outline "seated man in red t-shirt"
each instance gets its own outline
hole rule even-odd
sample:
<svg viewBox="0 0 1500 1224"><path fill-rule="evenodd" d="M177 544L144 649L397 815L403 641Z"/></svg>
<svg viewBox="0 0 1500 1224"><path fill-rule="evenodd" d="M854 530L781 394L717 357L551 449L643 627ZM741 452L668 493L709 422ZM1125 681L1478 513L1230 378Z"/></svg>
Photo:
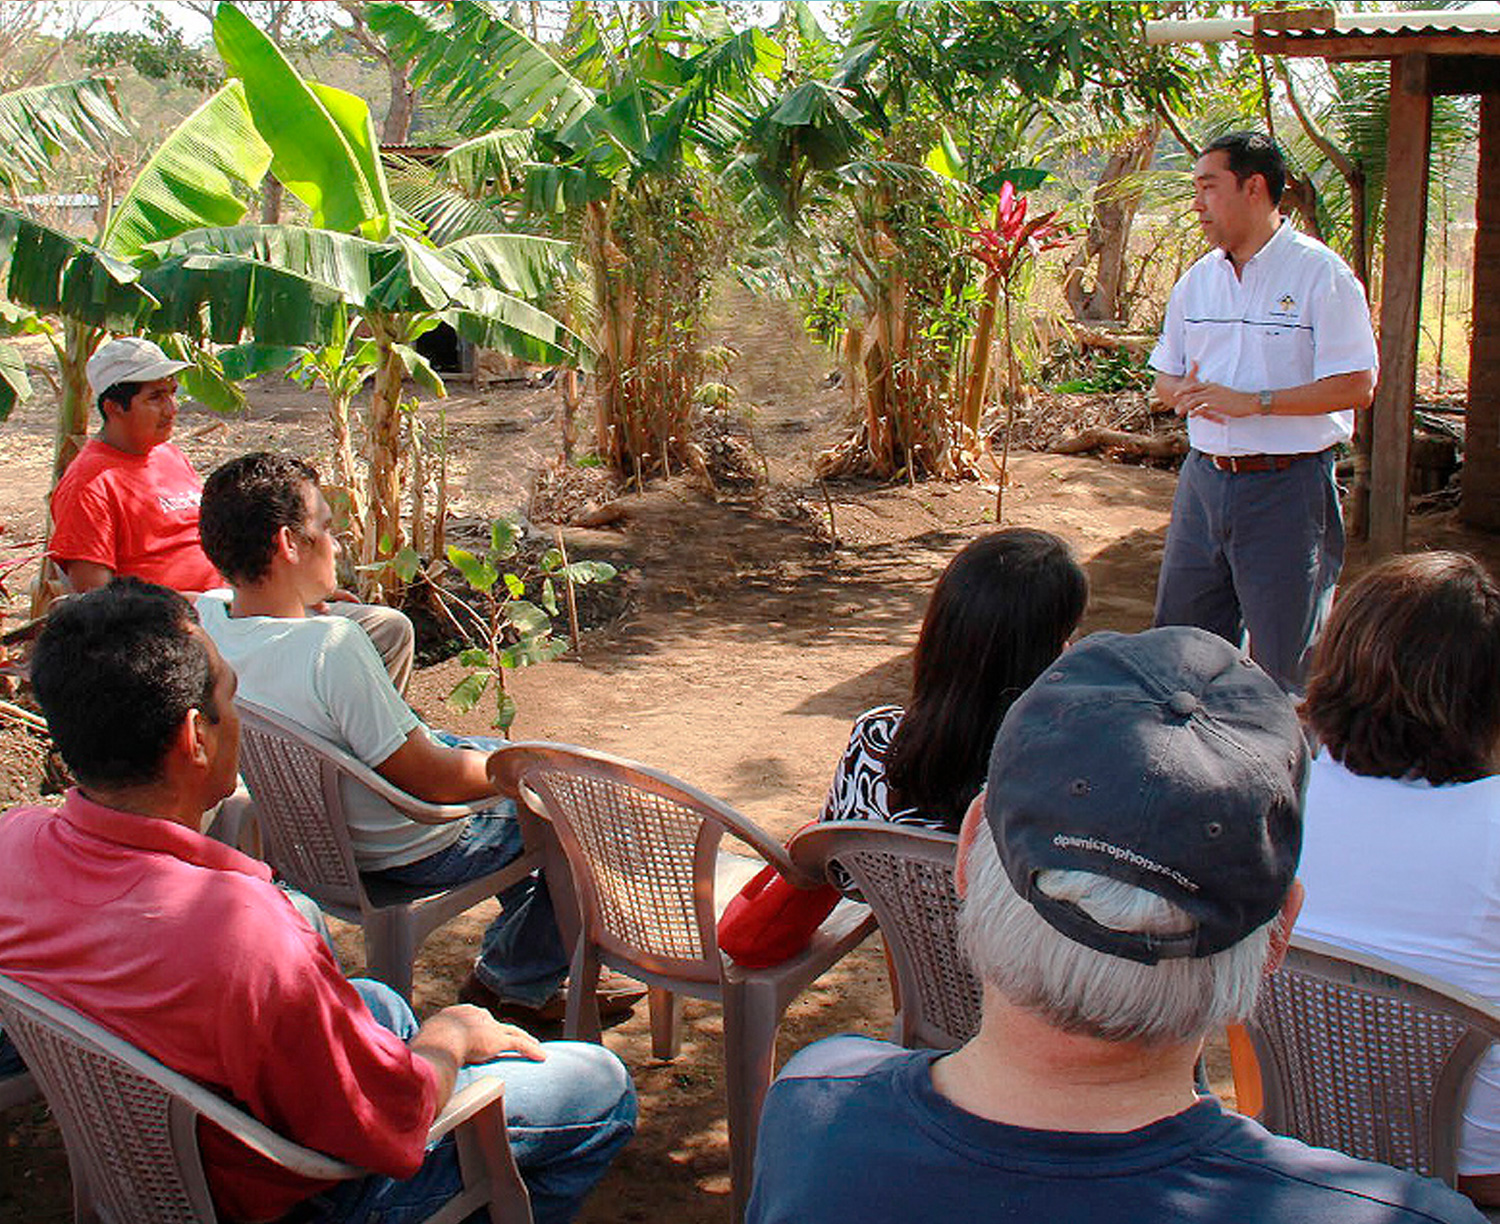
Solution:
<svg viewBox="0 0 1500 1224"><path fill-rule="evenodd" d="M103 344L88 362L87 373L103 422L99 435L89 440L61 478L52 495L53 532L48 551L77 593L103 586L115 575L140 577L189 595L229 586L202 551L199 532L200 478L182 451L170 441L177 413L177 373L190 363L171 359L155 343L140 337L121 337ZM360 624L376 646L399 692L405 692L413 666L414 636L410 621L398 610L341 597L319 610L346 616Z"/></svg>

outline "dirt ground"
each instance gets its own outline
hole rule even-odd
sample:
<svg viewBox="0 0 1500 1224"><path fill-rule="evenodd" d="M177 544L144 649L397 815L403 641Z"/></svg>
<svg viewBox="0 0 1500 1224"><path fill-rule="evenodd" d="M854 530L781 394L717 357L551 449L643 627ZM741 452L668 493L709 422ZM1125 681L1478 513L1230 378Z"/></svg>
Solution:
<svg viewBox="0 0 1500 1224"><path fill-rule="evenodd" d="M757 492L717 498L679 477L629 497L622 529L568 532L569 553L621 564L630 595L624 614L585 634L582 657L515 674L510 683L520 707L513 737L573 742L639 759L718 795L781 837L815 816L854 715L874 704L904 698L910 653L927 594L941 566L964 542L994 526L994 484L830 485L835 547L823 492L808 474L810 457L837 435L848 394L823 386L828 367L784 308L738 296L719 329L741 352L732 375L771 481ZM698 1224L727 1220L729 1186L718 1009L689 1000L683 1054L668 1064L651 1058L645 1008L604 1038L630 1066L642 1100L639 1132L583 1212L585 1222L673 1219ZM1146 628L1175 477L1170 471L1026 452L1012 455L1003 522L1052 529L1071 541L1090 574L1092 593L1084 630ZM457 388L448 405L455 515L478 519L527 506L533 474L558 451L555 391ZM177 438L201 472L241 450L272 446L327 460L320 396L280 385L251 388L249 415L225 422L188 406L178 422ZM66 1164L57 1130L40 1104L0 1114L0 1220L63 1221L70 1217ZM892 1012L878 938L870 940L794 1003L781 1032L780 1058L818 1037L844 1031L885 1034ZM44 395L0 427L0 569L40 537L53 407ZM423 1014L452 1001L495 904L491 901L434 935L419 956L415 997ZM36 796L42 752L39 740L0 722L0 807ZM486 729L480 711L459 717L443 700L461 672L451 661L418 672L411 699L431 724L480 733ZM1500 564L1500 540L1464 535L1447 514L1413 520L1415 543L1467 547ZM362 965L356 932L338 933L349 972ZM1212 1078L1227 1091L1227 1064L1215 1053ZM24 573L5 581L12 593L24 590Z"/></svg>

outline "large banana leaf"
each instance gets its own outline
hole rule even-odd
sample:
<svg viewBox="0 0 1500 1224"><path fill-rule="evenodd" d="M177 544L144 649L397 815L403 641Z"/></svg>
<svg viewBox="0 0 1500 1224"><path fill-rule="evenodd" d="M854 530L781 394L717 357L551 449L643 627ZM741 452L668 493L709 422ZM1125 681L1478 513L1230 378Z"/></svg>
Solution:
<svg viewBox="0 0 1500 1224"><path fill-rule="evenodd" d="M479 346L505 352L539 364L566 365L588 370L593 369L593 353L582 339L550 316L518 298L494 289L469 287L462 291L454 308L444 313L460 336Z"/></svg>
<svg viewBox="0 0 1500 1224"><path fill-rule="evenodd" d="M443 258L466 269L472 278L480 283L523 297L536 298L551 286L570 249L569 243L549 238L518 234L484 234L458 240L440 248Z"/></svg>
<svg viewBox="0 0 1500 1224"><path fill-rule="evenodd" d="M441 246L466 236L508 231L515 225L514 206L508 207L498 200L474 198L457 186L441 179L431 166L407 158L392 158L388 167L389 183L393 203L416 220L435 243Z"/></svg>
<svg viewBox="0 0 1500 1224"><path fill-rule="evenodd" d="M272 146L271 169L280 182L310 208L316 227L352 232L387 215L388 203L377 194L384 186L370 181L365 168L366 160L349 141L343 123L355 123L350 106L340 106L340 117L333 116L317 92L311 89L272 42L231 4L220 4L214 23L214 40L228 70L243 82L254 125Z"/></svg>
<svg viewBox="0 0 1500 1224"><path fill-rule="evenodd" d="M288 225L246 225L210 228L187 232L152 248L153 254L162 261L194 254L219 254L243 257L286 270L331 288L350 303L362 303L370 297L371 287L381 273L372 272L373 262L382 245L350 234Z"/></svg>
<svg viewBox="0 0 1500 1224"><path fill-rule="evenodd" d="M54 155L66 146L103 147L111 135L128 135L106 80L79 80L36 86L0 94L0 184L14 188L18 183L42 181Z"/></svg>
<svg viewBox="0 0 1500 1224"><path fill-rule="evenodd" d="M441 157L439 163L445 175L456 185L471 195L477 195L492 186L504 190L520 176L522 166L532 159L532 134L529 129L505 127L495 129L454 146Z"/></svg>
<svg viewBox="0 0 1500 1224"><path fill-rule="evenodd" d="M426 10L418 12L396 2L374 2L365 8L369 24L401 57L412 61L412 78L458 110L460 130L476 134L504 126L564 129L595 105L595 92L555 61L545 50L507 22L494 5L468 0L458 0L448 13Z"/></svg>
<svg viewBox="0 0 1500 1224"><path fill-rule="evenodd" d="M355 94L310 80L308 85L337 125L358 161L372 195L377 215L361 227L361 233L380 240L390 232L390 197L379 145L368 104Z"/></svg>
<svg viewBox="0 0 1500 1224"><path fill-rule="evenodd" d="M287 225L247 225L188 232L151 249L162 261L194 254L222 254L247 258L282 269L330 288L357 309L378 309L402 312L446 309L455 290L472 281L513 294L533 295L549 285L568 248L566 243L526 234L488 234L437 248L400 234L380 244L352 235Z"/></svg>
<svg viewBox="0 0 1500 1224"><path fill-rule="evenodd" d="M41 313L61 315L92 326L127 332L138 328L158 305L156 298L140 284L137 269L78 239L47 227L13 210L0 208L0 280L6 300Z"/></svg>
<svg viewBox="0 0 1500 1224"><path fill-rule="evenodd" d="M249 333L263 344L284 346L319 343L334 333L342 297L335 289L305 276L238 255L192 254L170 259L143 272L141 282L163 302L151 322L152 330L207 338L218 344L233 344Z"/></svg>
<svg viewBox="0 0 1500 1224"><path fill-rule="evenodd" d="M101 246L120 259L136 260L147 245L191 229L236 224L246 211L247 190L258 187L271 161L271 150L255 129L242 85L232 80L198 108L166 138L137 176L109 219Z"/></svg>

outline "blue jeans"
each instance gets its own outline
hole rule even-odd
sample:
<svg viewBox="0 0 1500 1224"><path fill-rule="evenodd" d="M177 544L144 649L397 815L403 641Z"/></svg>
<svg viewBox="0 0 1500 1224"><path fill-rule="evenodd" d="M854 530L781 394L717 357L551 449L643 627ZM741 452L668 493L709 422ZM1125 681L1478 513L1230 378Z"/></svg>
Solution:
<svg viewBox="0 0 1500 1224"><path fill-rule="evenodd" d="M540 873L535 873L496 894L503 910L485 931L474 973L482 983L503 1000L536 1007L552 998L567 975L569 958L561 940L549 892ZM493 810L468 818L458 840L448 847L414 863L366 874L368 878L391 883L419 886L457 885L496 871L518 858L525 846L513 802L503 799ZM484 737L459 737L433 730L434 737L451 746L493 750L501 742Z"/></svg>
<svg viewBox="0 0 1500 1224"><path fill-rule="evenodd" d="M575 1217L583 1201L635 1129L636 1095L628 1073L618 1058L602 1046L570 1042L548 1042L544 1063L511 1056L459 1070L455 1091L481 1076L498 1075L504 1079L507 1136L529 1194L536 1224L564 1224ZM406 1182L376 1175L339 1184L310 1200L300 1218L324 1224L404 1224L424 1218L458 1193L463 1184L451 1132L429 1151L420 1170ZM377 1022L408 1041L419 1027L408 1004L390 988L374 980L357 979L353 981ZM477 1224L489 1218L482 1210L469 1219Z"/></svg>

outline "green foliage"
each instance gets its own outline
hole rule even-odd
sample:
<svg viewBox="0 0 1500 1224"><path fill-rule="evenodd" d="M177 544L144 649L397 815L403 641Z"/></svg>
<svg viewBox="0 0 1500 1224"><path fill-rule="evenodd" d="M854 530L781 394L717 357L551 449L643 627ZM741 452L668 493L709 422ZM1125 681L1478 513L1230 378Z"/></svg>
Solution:
<svg viewBox="0 0 1500 1224"><path fill-rule="evenodd" d="M474 709L493 685L497 710L492 725L504 733L516 716L515 700L505 691L503 671L555 660L568 649L568 639L554 636L552 617L558 614L557 589L609 581L617 575L609 563L589 560L569 561L559 547L546 550L539 562L538 603L527 599L527 581L510 566L520 551L521 530L518 524L504 517L491 523L489 545L482 554L450 544L446 559L478 597L477 604L456 600L437 583L433 574L425 575L438 598L450 609L450 616L471 643L457 658L466 673L447 696L450 704L462 713ZM422 572L414 563L407 580Z"/></svg>
<svg viewBox="0 0 1500 1224"><path fill-rule="evenodd" d="M1096 352L1091 359L1081 364L1073 360L1069 364L1086 366L1082 373L1052 384L1052 390L1067 393L1104 393L1131 390L1143 390L1150 385L1152 377L1146 355L1136 355L1125 349Z"/></svg>
<svg viewBox="0 0 1500 1224"><path fill-rule="evenodd" d="M56 83L0 93L0 185L14 189L21 184L41 182L57 154L65 148L104 148L110 137L128 135L107 80L85 80Z"/></svg>
<svg viewBox="0 0 1500 1224"><path fill-rule="evenodd" d="M206 92L218 88L223 82L222 67L202 49L187 43L180 28L166 17L156 5L148 4L143 8L144 28L127 31L91 32L84 36L84 64L95 69L129 67L147 79L157 81L177 80L190 89Z"/></svg>

